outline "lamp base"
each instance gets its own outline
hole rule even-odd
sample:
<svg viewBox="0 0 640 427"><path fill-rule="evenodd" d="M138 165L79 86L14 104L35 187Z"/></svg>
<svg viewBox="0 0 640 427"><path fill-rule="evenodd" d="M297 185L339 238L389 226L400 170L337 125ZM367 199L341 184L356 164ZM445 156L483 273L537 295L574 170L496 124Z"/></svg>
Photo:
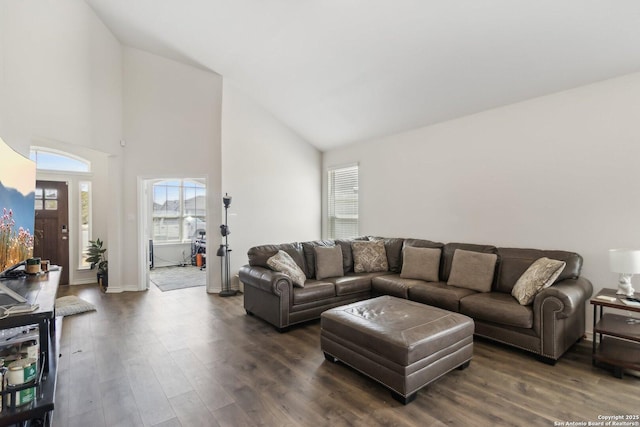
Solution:
<svg viewBox="0 0 640 427"><path fill-rule="evenodd" d="M230 289L228 290L224 290L220 291L218 295L221 297L227 297L234 296L238 294L238 291L236 290Z"/></svg>
<svg viewBox="0 0 640 427"><path fill-rule="evenodd" d="M634 288L629 285L628 287L624 287L620 285L619 285L618 289L616 293L618 295L624 295L629 297L633 297L635 293L635 292Z"/></svg>
<svg viewBox="0 0 640 427"><path fill-rule="evenodd" d="M629 297L633 297L635 292L635 291L631 283L631 279L632 275L630 274L620 274L619 278L618 289L616 293L618 295L625 295Z"/></svg>

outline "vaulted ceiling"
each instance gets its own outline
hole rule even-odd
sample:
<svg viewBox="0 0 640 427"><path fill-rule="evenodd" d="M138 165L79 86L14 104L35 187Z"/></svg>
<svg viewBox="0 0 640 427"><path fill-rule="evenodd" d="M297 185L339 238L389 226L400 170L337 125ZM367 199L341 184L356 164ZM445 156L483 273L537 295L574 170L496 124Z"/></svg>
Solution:
<svg viewBox="0 0 640 427"><path fill-rule="evenodd" d="M220 0L85 0L123 44L215 71L271 111L273 115L321 150L416 128L634 72L640 71L640 2L633 0Z"/></svg>

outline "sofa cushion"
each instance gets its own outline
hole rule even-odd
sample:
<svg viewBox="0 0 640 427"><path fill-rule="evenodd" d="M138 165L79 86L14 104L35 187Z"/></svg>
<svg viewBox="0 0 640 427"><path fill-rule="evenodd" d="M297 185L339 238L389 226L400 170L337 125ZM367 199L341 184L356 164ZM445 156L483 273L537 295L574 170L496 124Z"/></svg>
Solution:
<svg viewBox="0 0 640 427"><path fill-rule="evenodd" d="M404 238L390 238L376 237L370 236L368 239L372 241L381 240L384 242L388 265L388 270L395 273L400 273L402 266L402 250L404 242Z"/></svg>
<svg viewBox="0 0 640 427"><path fill-rule="evenodd" d="M305 272L308 278L312 278L316 276L315 271L315 253L314 248L317 246L322 246L327 247L334 246L334 242L330 240L318 240L314 241L302 242L302 248L304 256Z"/></svg>
<svg viewBox="0 0 640 427"><path fill-rule="evenodd" d="M465 288L481 292L490 292L492 286L497 258L497 254L482 253L458 249L454 253L451 270L447 284L453 286Z"/></svg>
<svg viewBox="0 0 640 427"><path fill-rule="evenodd" d="M293 303L294 305L307 303L315 301L323 300L335 297L335 284L325 281L309 280L306 283L304 288L293 288Z"/></svg>
<svg viewBox="0 0 640 427"><path fill-rule="evenodd" d="M408 289L408 298L414 301L456 312L460 312L460 307L459 303L461 299L467 296L475 294L477 292L472 290L448 285L444 282L421 282Z"/></svg>
<svg viewBox="0 0 640 427"><path fill-rule="evenodd" d="M319 280L329 277L339 277L344 275L343 268L343 260L341 246L338 245L329 247L318 246L314 247L315 255L315 261L316 279Z"/></svg>
<svg viewBox="0 0 640 427"><path fill-rule="evenodd" d="M498 252L496 246L461 243L448 243L443 246L441 259L440 280L446 282L448 281L450 273L454 254L457 249L460 249L482 253L487 253L494 254Z"/></svg>
<svg viewBox="0 0 640 427"><path fill-rule="evenodd" d="M383 275L385 276L376 277L372 279L372 288L374 295L389 295L407 299L409 294L409 289L414 286L424 283L422 280L416 279L405 279L396 274Z"/></svg>
<svg viewBox="0 0 640 427"><path fill-rule="evenodd" d="M433 248L443 248L444 244L440 242L436 242L428 240L420 239L404 239L403 245L403 249L407 247Z"/></svg>
<svg viewBox="0 0 640 427"><path fill-rule="evenodd" d="M267 260L267 265L274 270L282 273L291 279L293 286L304 287L306 278L305 274L288 253L280 249L276 254Z"/></svg>
<svg viewBox="0 0 640 427"><path fill-rule="evenodd" d="M476 293L472 295L464 297L460 300L460 313L467 315L477 320L479 320L529 329L533 327L533 310L531 305L525 306L519 304L511 295L500 292L491 292L489 293Z"/></svg>
<svg viewBox="0 0 640 427"><path fill-rule="evenodd" d="M512 290L512 296L516 298L521 305L527 305L532 303L537 293L543 289L552 285L567 264L563 261L554 260L544 257L535 261L518 280Z"/></svg>
<svg viewBox="0 0 640 427"><path fill-rule="evenodd" d="M248 257L249 265L254 266L258 266L266 268L271 268L267 263L267 260L276 254L280 250L282 250L289 254L296 263L305 273L307 276L306 266L304 258L302 244L298 243L286 243L288 244L270 245L263 245L250 248L247 253Z"/></svg>
<svg viewBox="0 0 640 427"><path fill-rule="evenodd" d="M352 252L351 243L354 241L366 241L369 239L365 237L359 237L351 239L339 239L335 240L335 244L340 246L341 248L343 259L343 271L345 275L349 273L354 271L353 255Z"/></svg>
<svg viewBox="0 0 640 427"><path fill-rule="evenodd" d="M410 279L417 279L434 282L439 281L439 269L440 265L441 249L437 248L424 248L408 246L403 249L403 258L402 269L400 277Z"/></svg>
<svg viewBox="0 0 640 427"><path fill-rule="evenodd" d="M335 284L335 291L337 296L347 295L351 294L371 291L372 283L372 279L384 273L351 273L342 277L329 278L325 280Z"/></svg>
<svg viewBox="0 0 640 427"><path fill-rule="evenodd" d="M533 262L540 258L545 257L566 262L566 266L556 280L574 279L580 276L582 264L582 258L579 254L572 252L556 250L523 249L519 248L498 248L497 252L500 258L500 263L496 283L496 290L510 294L514 286L517 281Z"/></svg>
<svg viewBox="0 0 640 427"><path fill-rule="evenodd" d="M352 248L354 260L354 272L358 273L365 272L369 272L388 271L388 264L384 242L380 240L376 241L360 242L352 242Z"/></svg>

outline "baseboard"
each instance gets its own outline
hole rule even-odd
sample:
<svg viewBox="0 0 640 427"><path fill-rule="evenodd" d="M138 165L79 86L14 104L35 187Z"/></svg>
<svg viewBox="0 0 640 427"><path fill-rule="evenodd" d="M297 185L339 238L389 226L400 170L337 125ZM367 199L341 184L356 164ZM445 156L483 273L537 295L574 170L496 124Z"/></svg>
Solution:
<svg viewBox="0 0 640 427"><path fill-rule="evenodd" d="M74 282L69 284L70 286L81 285L97 284L95 280L96 279L90 278L88 279L74 280Z"/></svg>
<svg viewBox="0 0 640 427"><path fill-rule="evenodd" d="M586 332L585 333L585 340L591 342L593 342L593 333L589 331L588 331Z"/></svg>

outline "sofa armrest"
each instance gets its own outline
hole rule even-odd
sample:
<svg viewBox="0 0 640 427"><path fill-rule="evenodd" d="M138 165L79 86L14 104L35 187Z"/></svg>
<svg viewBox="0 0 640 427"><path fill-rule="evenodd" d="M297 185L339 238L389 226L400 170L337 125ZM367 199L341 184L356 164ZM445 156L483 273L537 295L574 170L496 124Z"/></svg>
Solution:
<svg viewBox="0 0 640 427"><path fill-rule="evenodd" d="M580 277L576 279L566 279L540 292L534 299L534 328L540 339L540 357L553 363L570 347L578 340L584 336L586 319L585 317L586 303L592 294L593 290L591 282L584 278Z"/></svg>
<svg viewBox="0 0 640 427"><path fill-rule="evenodd" d="M288 290L287 294L292 295L292 283L289 277L281 273L263 267L246 265L239 268L239 280L245 285L253 286L267 292L269 292L282 297L284 290Z"/></svg>
<svg viewBox="0 0 640 427"><path fill-rule="evenodd" d="M590 281L582 276L576 279L565 279L545 289L536 295L534 302L534 313L542 313L550 308L555 313L557 318L567 318L571 316L575 313L583 310L585 302L590 298L593 292L593 287ZM552 307L545 307L550 305Z"/></svg>

